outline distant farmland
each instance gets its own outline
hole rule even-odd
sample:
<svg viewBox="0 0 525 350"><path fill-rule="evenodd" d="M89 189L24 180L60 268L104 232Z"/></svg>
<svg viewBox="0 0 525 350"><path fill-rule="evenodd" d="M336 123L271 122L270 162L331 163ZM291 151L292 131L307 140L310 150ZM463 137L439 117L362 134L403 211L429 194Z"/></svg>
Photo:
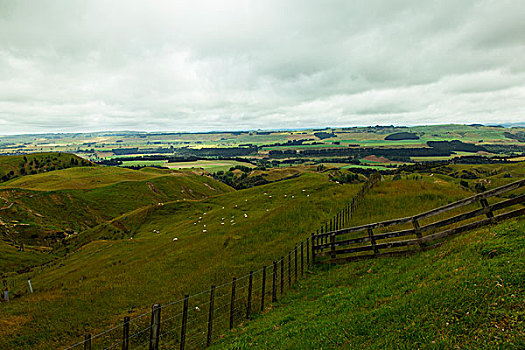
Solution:
<svg viewBox="0 0 525 350"><path fill-rule="evenodd" d="M187 162L183 162L165 163L164 167L166 166L172 169L177 169L200 168L212 172L223 171L227 171L232 167L239 166L243 166L254 167L252 164L241 162L229 160L199 160L197 161Z"/></svg>

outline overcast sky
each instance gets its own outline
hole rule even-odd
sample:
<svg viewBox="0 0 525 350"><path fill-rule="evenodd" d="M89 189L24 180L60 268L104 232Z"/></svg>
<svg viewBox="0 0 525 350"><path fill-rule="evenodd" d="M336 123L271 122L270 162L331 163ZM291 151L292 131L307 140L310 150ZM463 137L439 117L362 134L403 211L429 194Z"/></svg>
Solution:
<svg viewBox="0 0 525 350"><path fill-rule="evenodd" d="M102 130L191 131L242 129L295 128L386 124L405 125L448 123L508 123L525 122L525 0L468 1L336 0L310 1L271 0L159 1L144 0L34 1L0 0L0 134Z"/></svg>

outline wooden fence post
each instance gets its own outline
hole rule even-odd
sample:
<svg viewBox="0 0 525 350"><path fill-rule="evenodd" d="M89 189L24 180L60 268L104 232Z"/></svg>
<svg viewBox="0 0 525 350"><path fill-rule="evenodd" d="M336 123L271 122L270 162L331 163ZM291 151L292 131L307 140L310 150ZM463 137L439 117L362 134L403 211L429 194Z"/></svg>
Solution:
<svg viewBox="0 0 525 350"><path fill-rule="evenodd" d="M149 349L152 350L159 350L160 325L161 320L160 322L161 305L159 304L154 304L152 307L151 324Z"/></svg>
<svg viewBox="0 0 525 350"><path fill-rule="evenodd" d="M297 263L298 257L297 246L295 246L294 252L295 262L294 260L295 272L295 282L297 281L298 275Z"/></svg>
<svg viewBox="0 0 525 350"><path fill-rule="evenodd" d="M288 254L288 275L289 289L291 286L291 250Z"/></svg>
<svg viewBox="0 0 525 350"><path fill-rule="evenodd" d="M250 318L252 299L253 280L253 271L250 271L249 277L248 294L247 307L246 314L246 318L249 319Z"/></svg>
<svg viewBox="0 0 525 350"><path fill-rule="evenodd" d="M419 242L420 249L421 248L423 247L422 238L422 234L420 228L420 226L416 217L414 217L412 218L412 222L414 229L415 233Z"/></svg>
<svg viewBox="0 0 525 350"><path fill-rule="evenodd" d="M492 217L493 219L494 215L490 208L490 206L486 198L482 198L480 201L481 204L484 209L485 209L487 218L491 219Z"/></svg>
<svg viewBox="0 0 525 350"><path fill-rule="evenodd" d="M6 279L4 279L3 282L4 287L2 291L2 297L3 297L5 301L9 301L9 296L8 283Z"/></svg>
<svg viewBox="0 0 525 350"><path fill-rule="evenodd" d="M375 236L374 238L373 230L370 226L368 229L368 234L370 238L371 242L372 247L373 245L374 254L378 254L378 249L376 245Z"/></svg>
<svg viewBox="0 0 525 350"><path fill-rule="evenodd" d="M266 274L266 266L263 267L262 284L261 302L261 311L264 311L264 306L265 292Z"/></svg>
<svg viewBox="0 0 525 350"><path fill-rule="evenodd" d="M86 334L84 340L84 350L91 350L91 334Z"/></svg>
<svg viewBox="0 0 525 350"><path fill-rule="evenodd" d="M183 310L182 320L181 327L180 350L184 350L185 346L186 332L187 319L188 313L188 307L189 295L185 295L184 299Z"/></svg>
<svg viewBox="0 0 525 350"><path fill-rule="evenodd" d="M280 283L281 299L284 292L284 257L281 257L281 270L280 279Z"/></svg>
<svg viewBox="0 0 525 350"><path fill-rule="evenodd" d="M312 232L311 241L311 253L312 257L311 262L312 260L312 265L311 267L312 269L315 264L315 248L314 241L316 240L314 235Z"/></svg>
<svg viewBox="0 0 525 350"><path fill-rule="evenodd" d="M310 269L310 239L311 238L307 237L306 242L306 261L307 269Z"/></svg>
<svg viewBox="0 0 525 350"><path fill-rule="evenodd" d="M124 316L123 333L122 350L129 350L129 327L130 317L126 316L125 318Z"/></svg>
<svg viewBox="0 0 525 350"><path fill-rule="evenodd" d="M302 241L300 246L301 252L301 278L304 274L304 252L303 243Z"/></svg>
<svg viewBox="0 0 525 350"><path fill-rule="evenodd" d="M207 343L207 347L211 346L212 337L213 321L214 305L215 285L212 285L210 291L210 298L209 313L208 322Z"/></svg>
<svg viewBox="0 0 525 350"><path fill-rule="evenodd" d="M234 321L234 313L235 299L236 279L234 276L232 283L231 299L230 308L229 330L233 329Z"/></svg>
<svg viewBox="0 0 525 350"><path fill-rule="evenodd" d="M273 265L272 282L272 302L276 302L277 300L277 284L276 286L277 280L277 262L275 261L273 261Z"/></svg>
<svg viewBox="0 0 525 350"><path fill-rule="evenodd" d="M335 239L335 234L331 234L330 236L331 246L331 258L334 259L336 258L336 254Z"/></svg>

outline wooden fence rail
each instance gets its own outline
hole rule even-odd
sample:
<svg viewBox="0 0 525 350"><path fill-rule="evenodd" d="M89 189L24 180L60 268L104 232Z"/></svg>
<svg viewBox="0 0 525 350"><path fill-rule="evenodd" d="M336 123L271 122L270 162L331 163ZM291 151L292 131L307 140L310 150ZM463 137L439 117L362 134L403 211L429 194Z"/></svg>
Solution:
<svg viewBox="0 0 525 350"><path fill-rule="evenodd" d="M487 198L498 196L515 190L522 189L525 185L525 179L517 181L455 202L450 204L409 217L391 220L315 234L311 235L312 247L312 259L328 256L333 261L344 255L373 251L374 257L382 250L400 247L417 246L422 247L431 242L455 234L467 231L514 217L525 215L525 208L516 209L497 215L493 212L525 203L525 194L514 195L514 197L491 205L487 202ZM419 225L421 220L431 218L467 206L477 202L481 203L481 208L447 218L423 226ZM405 224L411 224L413 228L374 234L374 230L387 227ZM465 224L461 226L447 229L439 232L434 232L438 229L480 216L485 215L486 219ZM390 241L378 244L378 241L405 236L415 236L415 238L399 241ZM363 236L345 239L341 236L360 232L367 232ZM362 244L370 241L369 245Z"/></svg>

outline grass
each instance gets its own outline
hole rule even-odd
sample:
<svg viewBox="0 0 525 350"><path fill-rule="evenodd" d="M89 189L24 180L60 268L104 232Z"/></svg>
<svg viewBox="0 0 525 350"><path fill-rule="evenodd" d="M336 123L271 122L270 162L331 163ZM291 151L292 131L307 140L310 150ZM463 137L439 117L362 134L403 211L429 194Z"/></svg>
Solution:
<svg viewBox="0 0 525 350"><path fill-rule="evenodd" d="M116 167L100 167L86 167L65 169L36 175L26 176L0 184L0 188L18 188L39 191L53 191L67 189L91 189L105 186L125 181L138 181L149 180L160 175L148 172L140 172L129 169L125 169Z"/></svg>
<svg viewBox="0 0 525 350"><path fill-rule="evenodd" d="M95 240L53 265L14 277L13 282L17 287L12 290L18 297L0 310L0 319L9 319L31 314L27 321L14 327L5 327L0 334L1 347L15 347L30 346L37 349L47 349L71 343L86 331L95 333L117 322L131 310L144 311L154 302L166 302L182 296L186 292L195 292L208 288L210 283L218 284L257 268L285 252L323 219L332 215L338 209L332 203L351 197L359 187L355 185L336 185L327 181L327 175L307 173L298 178L196 201L180 200L166 203L161 206L149 206L121 216L110 223L81 233ZM233 217L236 224L221 225L221 217ZM35 293L27 294L27 277L31 277ZM203 232L203 225L207 225L207 233ZM90 312L85 312L88 304Z"/></svg>
<svg viewBox="0 0 525 350"><path fill-rule="evenodd" d="M124 167L135 166L166 166L167 161L161 160L131 160L129 161L122 161L122 163L120 166Z"/></svg>
<svg viewBox="0 0 525 350"><path fill-rule="evenodd" d="M227 171L231 168L239 165L249 167L255 167L249 163L235 161L225 160L197 160L199 161L187 162L182 162L166 163L165 166L174 169L202 168L203 169L212 172L223 171Z"/></svg>
<svg viewBox="0 0 525 350"><path fill-rule="evenodd" d="M28 267L41 265L57 257L57 255L47 250L36 247L28 246L24 246L24 252L20 252L18 248L8 244L5 242L0 240L0 255L3 259L0 259L0 272L15 271L22 271Z"/></svg>
<svg viewBox="0 0 525 350"><path fill-rule="evenodd" d="M354 164L350 164L348 165L342 166L341 169L363 168L369 169L380 170L390 170L387 167L379 165L364 165L366 164L360 165Z"/></svg>
<svg viewBox="0 0 525 350"><path fill-rule="evenodd" d="M207 176L196 176L190 173L184 173L155 169L144 169L140 171L108 167L76 168L25 177L15 180L17 185L41 190L13 188L6 187L13 182L6 183L5 188L0 188L1 209L0 214L0 235L10 246L22 242L27 245L46 246L61 250L70 248L57 243L56 237L83 231L141 207L150 206L179 199L193 200L232 191L229 187ZM2 274L36 265L33 258L27 259L28 254L16 254L19 264L0 264ZM56 256L47 252L37 252L33 253L40 256L43 262ZM54 186L64 188L53 191L44 190Z"/></svg>
<svg viewBox="0 0 525 350"><path fill-rule="evenodd" d="M344 206L358 190L359 185L329 183L327 174L303 171L300 177L239 191L233 191L205 176L185 176L167 171L150 171L157 176L148 180L118 182L102 187L39 193L53 200L66 201L72 205L80 198L90 198L90 206L97 204L101 213L107 213L107 217L64 243L70 254L53 263L9 278L15 298L0 309L0 348L53 349L77 342L84 333L97 333L121 321L124 316L136 316L147 311L153 303L165 303L178 299L186 293L195 293L209 288L210 284L218 285L257 269L284 254ZM457 200L471 194L456 183L456 179L441 175L439 182L429 176L416 180L407 178L393 182L387 178L369 194L356 219L356 224L410 215ZM64 224L80 213L86 205L79 205L66 217L56 208L56 215ZM33 208L38 203L30 190L24 190L28 208ZM163 310L163 317L170 317L179 311L179 306ZM30 295L26 287L29 277L36 292ZM222 186L219 191L211 191L208 186ZM171 180L186 181L181 194L181 184ZM113 335L115 340L119 335L119 328ZM152 183L156 192L149 187L148 182Z"/></svg>
<svg viewBox="0 0 525 350"><path fill-rule="evenodd" d="M18 178L27 174L36 174L55 170L80 166L90 166L92 163L72 154L66 153L33 153L33 154L10 156L0 156L0 182L4 182L14 178Z"/></svg>
<svg viewBox="0 0 525 350"><path fill-rule="evenodd" d="M522 259L525 247L525 219L520 219L456 237L436 249L405 257L384 257L372 260L363 260L340 266L319 268L269 311L227 335L214 349L406 349L410 348L429 349L471 348L480 349L521 349L525 347L524 299L525 263Z"/></svg>

